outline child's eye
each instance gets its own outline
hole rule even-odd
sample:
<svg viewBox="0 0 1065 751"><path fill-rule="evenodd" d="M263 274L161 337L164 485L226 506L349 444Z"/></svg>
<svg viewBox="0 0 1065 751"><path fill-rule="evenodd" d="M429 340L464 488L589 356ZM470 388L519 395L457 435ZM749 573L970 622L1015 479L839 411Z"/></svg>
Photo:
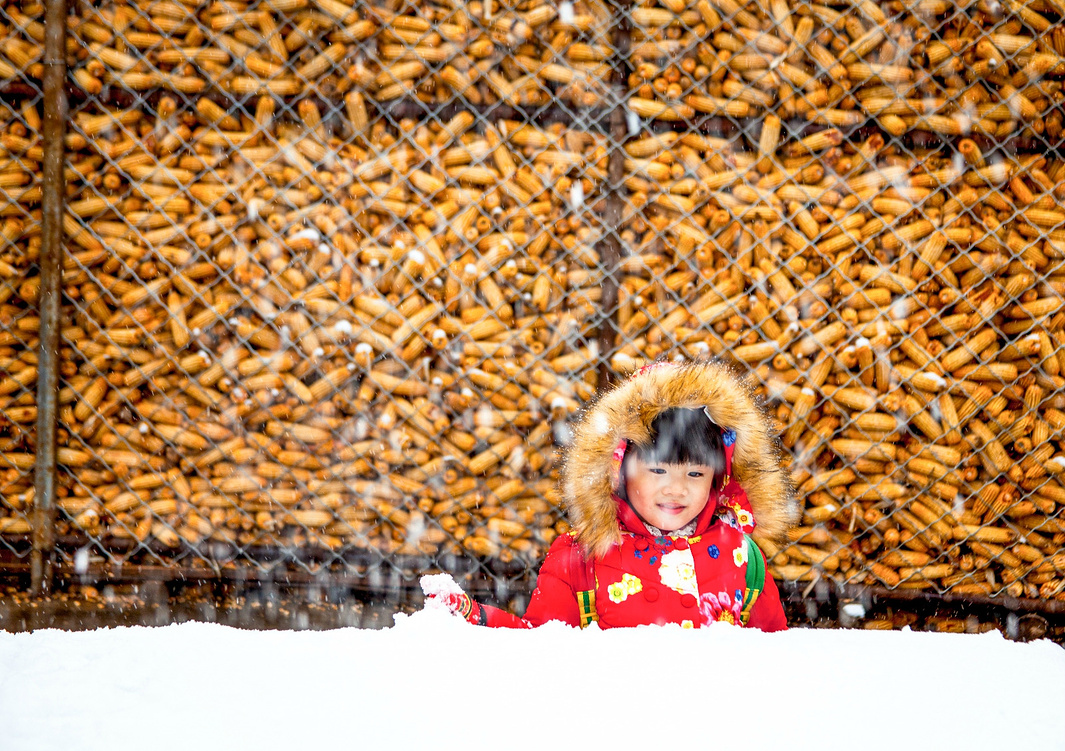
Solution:
<svg viewBox="0 0 1065 751"><path fill-rule="evenodd" d="M689 478L690 477L694 477L696 478L704 476L704 473L700 471L692 471L688 473Z"/></svg>
<svg viewBox="0 0 1065 751"><path fill-rule="evenodd" d="M653 467L648 470L654 474L666 474L666 469L659 467Z"/></svg>

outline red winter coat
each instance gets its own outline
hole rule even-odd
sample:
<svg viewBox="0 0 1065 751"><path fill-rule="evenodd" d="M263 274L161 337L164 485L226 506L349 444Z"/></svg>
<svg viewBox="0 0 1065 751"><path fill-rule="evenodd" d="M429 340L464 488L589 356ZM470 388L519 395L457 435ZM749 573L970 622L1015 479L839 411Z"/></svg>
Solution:
<svg viewBox="0 0 1065 751"><path fill-rule="evenodd" d="M580 627L595 618L602 628L671 623L699 627L714 619L730 619L711 606L713 600L743 600L747 565L744 533L764 541L781 541L800 513L793 489L781 460L780 448L771 423L744 380L723 362L707 361L646 368L599 399L576 427L563 467L563 499L575 533L560 536L551 547L539 573L537 585L523 620L498 609L483 607L481 622L491 626L532 627L554 619ZM625 440L646 444L650 424L659 413L670 407L704 408L713 422L725 430L725 482L697 518L695 532L688 537L653 536L629 505L615 494ZM746 625L770 631L787 628L776 584L767 573L763 589L744 618Z"/></svg>
<svg viewBox="0 0 1065 751"><path fill-rule="evenodd" d="M703 627L713 620L733 620L727 606L720 615L707 606L703 594L724 595L742 603L746 586L747 548L744 533L752 531L752 518L746 496L734 481L727 486L716 504L710 502L698 518L695 531L690 537L653 536L628 504L615 497L623 541L600 559L588 559L573 536L567 534L555 539L542 566L532 598L523 619L496 608L483 607L483 624L496 627L529 628L554 620L580 627L595 619L601 628L673 623L686 627ZM775 583L767 575L763 591L755 599L746 625L769 632L787 628L784 612ZM581 593L591 591L591 598Z"/></svg>

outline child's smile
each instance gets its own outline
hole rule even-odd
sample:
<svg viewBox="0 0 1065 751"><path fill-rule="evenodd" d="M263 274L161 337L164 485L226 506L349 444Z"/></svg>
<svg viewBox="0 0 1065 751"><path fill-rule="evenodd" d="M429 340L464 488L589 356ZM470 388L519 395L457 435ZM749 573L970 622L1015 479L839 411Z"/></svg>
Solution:
<svg viewBox="0 0 1065 751"><path fill-rule="evenodd" d="M646 462L636 455L626 465L626 490L629 501L642 520L664 531L673 531L683 527L695 518L705 508L711 493L714 473L712 468L706 465L689 463L673 464Z"/></svg>

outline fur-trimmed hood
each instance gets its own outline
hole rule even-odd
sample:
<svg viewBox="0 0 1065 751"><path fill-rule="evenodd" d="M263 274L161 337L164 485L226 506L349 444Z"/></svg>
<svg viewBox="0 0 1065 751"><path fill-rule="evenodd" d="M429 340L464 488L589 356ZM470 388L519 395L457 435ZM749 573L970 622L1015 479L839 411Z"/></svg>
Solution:
<svg viewBox="0 0 1065 751"><path fill-rule="evenodd" d="M781 464L781 447L770 421L743 378L723 361L709 360L681 364L661 363L642 369L589 406L576 428L561 471L564 503L578 540L588 553L599 558L621 539L615 497L615 450L623 439L645 444L649 438L649 426L660 413L670 408L705 408L714 423L735 433L731 472L734 480L745 490L757 523L754 539L780 541L801 514L791 480Z"/></svg>

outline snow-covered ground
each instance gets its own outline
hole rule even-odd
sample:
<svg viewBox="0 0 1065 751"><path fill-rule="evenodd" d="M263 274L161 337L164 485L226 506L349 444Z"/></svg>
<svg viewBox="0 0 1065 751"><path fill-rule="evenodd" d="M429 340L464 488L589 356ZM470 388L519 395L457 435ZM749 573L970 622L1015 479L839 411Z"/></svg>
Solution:
<svg viewBox="0 0 1065 751"><path fill-rule="evenodd" d="M397 618L395 627L380 630L246 631L203 623L76 632L0 633L0 749L16 751L102 751L318 749L601 749L678 746L706 749L1065 749L1065 650L1051 642L1015 643L994 632L981 635L801 629L771 635L722 625L695 631L671 627L579 631L555 623L528 632L482 629L432 609Z"/></svg>

